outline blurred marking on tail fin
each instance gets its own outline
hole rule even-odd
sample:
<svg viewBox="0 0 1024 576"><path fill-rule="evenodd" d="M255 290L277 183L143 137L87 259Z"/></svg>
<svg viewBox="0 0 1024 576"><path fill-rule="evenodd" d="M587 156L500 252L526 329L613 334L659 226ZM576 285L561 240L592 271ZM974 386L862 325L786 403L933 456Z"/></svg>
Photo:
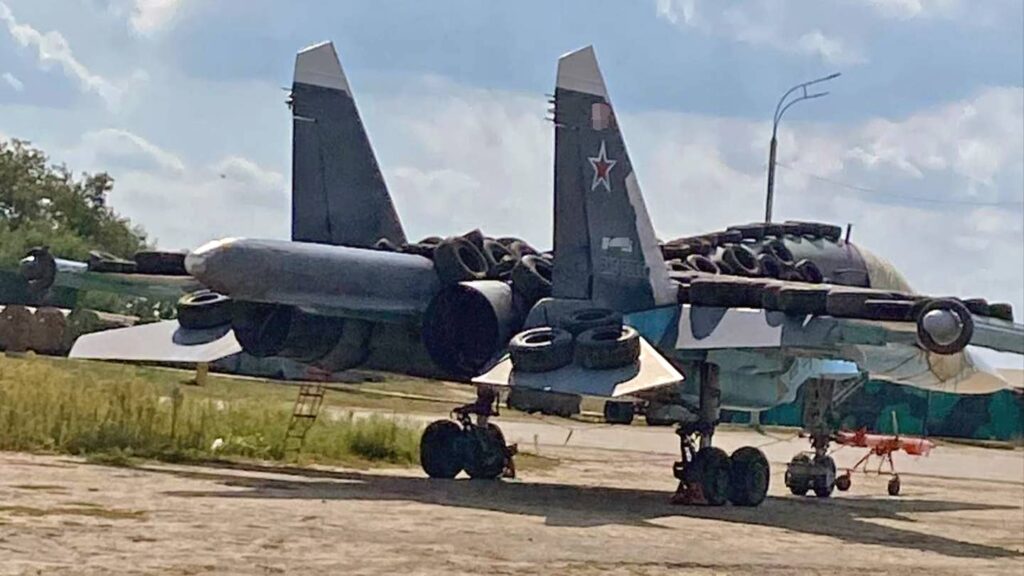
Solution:
<svg viewBox="0 0 1024 576"><path fill-rule="evenodd" d="M359 247L370 247L383 237L397 244L405 242L404 233L357 109L349 84L332 43L325 42L301 50L297 55L291 101L293 116L293 153L292 240Z"/></svg>
<svg viewBox="0 0 1024 576"><path fill-rule="evenodd" d="M553 293L555 297L585 299L623 311L639 310L676 303L676 289L669 279L645 204L592 47L588 46L559 58L555 98L555 255Z"/></svg>

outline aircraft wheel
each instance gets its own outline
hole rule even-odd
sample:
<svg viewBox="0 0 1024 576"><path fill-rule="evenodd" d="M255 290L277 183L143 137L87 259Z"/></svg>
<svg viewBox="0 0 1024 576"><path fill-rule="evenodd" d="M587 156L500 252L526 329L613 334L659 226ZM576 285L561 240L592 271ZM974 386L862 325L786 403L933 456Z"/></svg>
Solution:
<svg viewBox="0 0 1024 576"><path fill-rule="evenodd" d="M842 492L848 491L851 487L852 481L850 474L846 473L836 478L835 483L835 487Z"/></svg>
<svg viewBox="0 0 1024 576"><path fill-rule="evenodd" d="M629 425L633 423L635 413L633 403L626 401L605 401L603 408L604 421L609 424L614 424Z"/></svg>
<svg viewBox="0 0 1024 576"><path fill-rule="evenodd" d="M432 478L454 478L463 468L463 459L461 447L463 432L460 426L451 420L438 420L427 426L421 438L420 449L420 460L423 470Z"/></svg>
<svg viewBox="0 0 1024 576"><path fill-rule="evenodd" d="M232 316L232 302L229 297L207 289L202 289L183 295L176 304L178 322L182 327L190 329L206 329L225 325L231 322Z"/></svg>
<svg viewBox="0 0 1024 576"><path fill-rule="evenodd" d="M805 454L796 454L787 466L784 479L786 485L793 495L802 496L806 495L810 488L810 476L811 459Z"/></svg>
<svg viewBox="0 0 1024 576"><path fill-rule="evenodd" d="M814 475L812 488L818 498L827 498L831 496L836 485L836 467L833 459L829 456L825 456L820 459L816 459L814 466L818 469L818 473Z"/></svg>
<svg viewBox="0 0 1024 576"><path fill-rule="evenodd" d="M737 449L730 458L731 466L729 489L729 501L733 504L739 506L757 506L766 498L770 479L770 466L765 456L761 450L750 446Z"/></svg>
<svg viewBox="0 0 1024 576"><path fill-rule="evenodd" d="M898 496L900 492L901 485L899 475L894 475L889 481L887 487L888 494L891 496Z"/></svg>
<svg viewBox="0 0 1024 576"><path fill-rule="evenodd" d="M709 506L722 506L728 501L730 490L731 463L728 456L722 449L715 447L708 447L699 450L693 460L685 470L685 474L689 483L696 483L700 485L704 498Z"/></svg>
<svg viewBox="0 0 1024 576"><path fill-rule="evenodd" d="M464 465L467 473L471 478L492 480L501 476L508 463L508 455L503 434L498 426L488 423L486 427L474 427L467 434L467 441L466 456Z"/></svg>

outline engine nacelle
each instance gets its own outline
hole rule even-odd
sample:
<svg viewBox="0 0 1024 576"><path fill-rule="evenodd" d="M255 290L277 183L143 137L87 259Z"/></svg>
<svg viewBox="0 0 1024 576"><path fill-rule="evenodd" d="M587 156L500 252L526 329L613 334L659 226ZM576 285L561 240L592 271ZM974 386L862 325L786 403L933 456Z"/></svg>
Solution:
<svg viewBox="0 0 1024 576"><path fill-rule="evenodd" d="M260 358L274 356L288 358L307 363L314 363L324 357L336 347L342 335L345 323L344 319L305 313L293 306L274 304L235 301L232 313L232 328L242 349L253 356Z"/></svg>
<svg viewBox="0 0 1024 576"><path fill-rule="evenodd" d="M470 377L478 375L485 369L489 361L506 346L511 337L521 329L524 316L524 306L514 298L512 288L505 282L486 280L460 283L441 290L432 300L425 314L422 331L423 343L432 360L447 372L459 377Z"/></svg>

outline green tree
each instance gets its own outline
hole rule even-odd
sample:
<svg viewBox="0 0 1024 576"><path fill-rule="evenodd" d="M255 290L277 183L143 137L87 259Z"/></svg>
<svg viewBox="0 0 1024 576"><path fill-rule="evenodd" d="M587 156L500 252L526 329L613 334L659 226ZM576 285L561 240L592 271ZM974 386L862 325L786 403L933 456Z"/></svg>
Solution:
<svg viewBox="0 0 1024 576"><path fill-rule="evenodd" d="M107 196L113 187L114 179L104 172L93 174L83 173L77 178L65 165L52 165L45 154L24 140L0 141L0 265L12 265L32 246L47 245L55 256L83 261L91 250L101 250L126 258L147 245L145 232L107 206Z"/></svg>

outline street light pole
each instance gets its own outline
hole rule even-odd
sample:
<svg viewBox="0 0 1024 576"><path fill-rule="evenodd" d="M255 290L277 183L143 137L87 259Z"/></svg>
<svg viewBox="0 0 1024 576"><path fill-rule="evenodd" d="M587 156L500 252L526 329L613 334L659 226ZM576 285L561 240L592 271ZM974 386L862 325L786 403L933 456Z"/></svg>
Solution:
<svg viewBox="0 0 1024 576"><path fill-rule="evenodd" d="M808 93L807 87L839 77L842 74L837 72L832 74L793 86L781 97L776 107L773 119L772 135L770 144L765 218L765 222L771 222L773 205L775 168L777 148L777 128L786 110L794 104L801 101L825 96L830 92ZM799 89L802 93L787 103L787 99Z"/></svg>

